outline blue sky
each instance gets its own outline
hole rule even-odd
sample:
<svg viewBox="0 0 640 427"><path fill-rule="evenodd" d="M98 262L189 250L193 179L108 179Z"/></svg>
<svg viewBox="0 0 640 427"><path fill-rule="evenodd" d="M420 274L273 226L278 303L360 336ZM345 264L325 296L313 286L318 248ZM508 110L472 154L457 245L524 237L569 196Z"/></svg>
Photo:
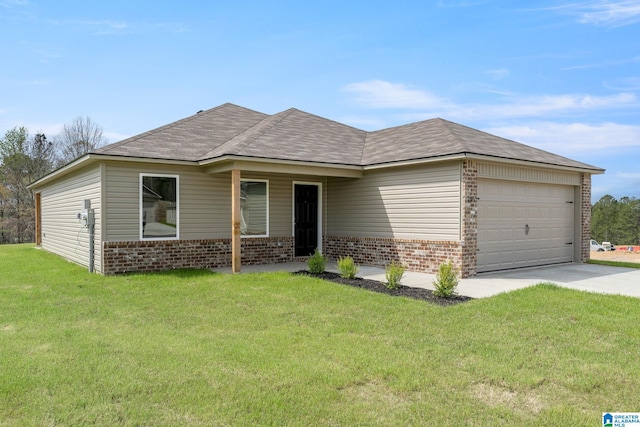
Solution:
<svg viewBox="0 0 640 427"><path fill-rule="evenodd" d="M440 117L607 169L606 174L593 177L593 202L605 194L640 197L640 0L567 0L507 1L492 0L376 1L237 1L233 2L169 1L113 1L105 2L0 0L0 133L19 125L52 137L76 116L89 116L102 127L111 143L229 101L270 115L293 107L370 131L435 117Z"/></svg>

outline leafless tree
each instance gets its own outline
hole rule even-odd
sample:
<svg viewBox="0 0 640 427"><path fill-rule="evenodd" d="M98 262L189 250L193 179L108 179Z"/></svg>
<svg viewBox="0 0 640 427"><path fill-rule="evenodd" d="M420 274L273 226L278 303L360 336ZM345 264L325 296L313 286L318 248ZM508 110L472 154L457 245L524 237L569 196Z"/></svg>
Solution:
<svg viewBox="0 0 640 427"><path fill-rule="evenodd" d="M103 128L94 122L88 116L86 117L77 117L69 124L65 124L61 133L58 137L57 143L59 148L59 154L58 165L60 166L68 163L95 149L100 147L106 143L106 139L103 135Z"/></svg>

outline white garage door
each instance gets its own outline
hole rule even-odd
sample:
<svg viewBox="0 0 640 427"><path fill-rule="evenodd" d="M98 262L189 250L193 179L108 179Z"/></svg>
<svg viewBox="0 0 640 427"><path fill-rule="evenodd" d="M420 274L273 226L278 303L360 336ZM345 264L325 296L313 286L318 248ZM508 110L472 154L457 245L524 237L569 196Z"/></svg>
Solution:
<svg viewBox="0 0 640 427"><path fill-rule="evenodd" d="M480 179L478 183L478 257L477 272L484 272L573 261L574 209L574 192L572 186L503 181L484 180Z"/></svg>

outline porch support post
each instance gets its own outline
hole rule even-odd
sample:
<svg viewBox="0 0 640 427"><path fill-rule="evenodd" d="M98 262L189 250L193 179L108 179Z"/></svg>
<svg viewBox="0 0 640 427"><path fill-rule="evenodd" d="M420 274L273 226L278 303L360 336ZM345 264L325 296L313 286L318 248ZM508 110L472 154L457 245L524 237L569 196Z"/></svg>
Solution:
<svg viewBox="0 0 640 427"><path fill-rule="evenodd" d="M241 220L240 205L241 201L240 197L241 173L240 169L233 169L232 172L232 273L239 273L241 269Z"/></svg>

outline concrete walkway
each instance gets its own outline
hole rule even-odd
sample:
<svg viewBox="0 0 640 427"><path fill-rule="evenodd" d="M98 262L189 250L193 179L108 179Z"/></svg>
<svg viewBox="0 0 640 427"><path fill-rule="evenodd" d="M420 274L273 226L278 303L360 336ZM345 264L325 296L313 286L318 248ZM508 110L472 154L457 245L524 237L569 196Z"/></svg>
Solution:
<svg viewBox="0 0 640 427"><path fill-rule="evenodd" d="M559 265L522 269L503 272L481 274L472 278L462 279L458 286L458 294L476 298L490 297L497 294L527 287L543 282L551 282L563 287L586 291L608 294L617 294L631 296L640 298L640 269L632 269L589 264L572 264ZM293 272L307 269L307 263L290 263L250 266L242 266L242 273L274 271L286 271ZM401 283L406 286L433 289L432 282L435 276L430 274L411 272L406 272ZM358 277L386 282L384 268L372 266L361 266ZM333 263L327 263L327 271L337 272L337 266ZM232 268L223 268L214 270L223 273L230 273Z"/></svg>

